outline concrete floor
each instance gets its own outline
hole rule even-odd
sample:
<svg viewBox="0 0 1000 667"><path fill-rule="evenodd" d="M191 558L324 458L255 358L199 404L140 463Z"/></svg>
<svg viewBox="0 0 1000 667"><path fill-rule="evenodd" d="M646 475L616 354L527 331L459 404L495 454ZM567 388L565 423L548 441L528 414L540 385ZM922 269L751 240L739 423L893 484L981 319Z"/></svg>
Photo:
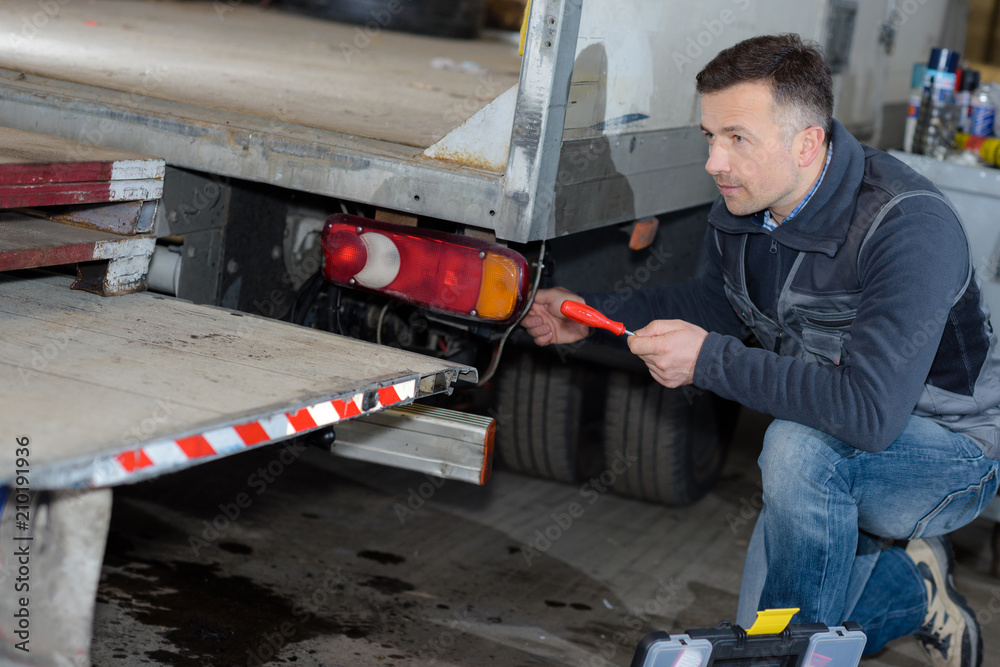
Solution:
<svg viewBox="0 0 1000 667"><path fill-rule="evenodd" d="M311 449L285 465L275 449L249 453L144 484L117 490L95 621L93 659L96 665L495 665L628 665L637 642L647 631L710 627L734 617L743 556L755 516L759 478L754 461L765 420L745 413L722 484L694 508L672 509L616 496L593 485L560 484L499 471L484 488L338 459ZM985 665L1000 665L1000 635L996 629L1000 598L1000 580L988 576L990 523L978 521L956 534L957 584L984 620ZM901 639L862 665L905 667L925 664L914 639ZM573 502L583 510L568 516Z"/></svg>

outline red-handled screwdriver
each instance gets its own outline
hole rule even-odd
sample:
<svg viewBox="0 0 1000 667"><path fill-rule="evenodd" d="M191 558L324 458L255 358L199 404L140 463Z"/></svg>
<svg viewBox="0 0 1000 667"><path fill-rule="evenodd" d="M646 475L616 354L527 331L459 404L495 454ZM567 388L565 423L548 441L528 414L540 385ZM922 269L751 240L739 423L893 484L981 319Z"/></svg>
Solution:
<svg viewBox="0 0 1000 667"><path fill-rule="evenodd" d="M589 327L605 329L617 335L625 334L631 336L635 336L633 332L626 330L625 324L611 320L597 310L580 302L571 300L564 300L560 307L561 313L573 321Z"/></svg>

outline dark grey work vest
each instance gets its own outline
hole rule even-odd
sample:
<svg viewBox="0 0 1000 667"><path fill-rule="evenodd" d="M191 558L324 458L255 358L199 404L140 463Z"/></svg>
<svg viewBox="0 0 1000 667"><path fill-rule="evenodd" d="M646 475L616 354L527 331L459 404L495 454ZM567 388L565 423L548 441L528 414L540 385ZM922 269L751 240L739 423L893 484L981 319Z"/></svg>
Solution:
<svg viewBox="0 0 1000 667"><path fill-rule="evenodd" d="M777 321L763 315L748 295L746 276L746 250L748 234L723 231L716 226L713 233L721 257L726 296L740 318L766 349L809 362L838 365L847 362L847 346L861 296L858 262L867 241L898 203L915 196L944 202L960 220L950 203L924 179L907 169L891 183L885 182L889 157L866 146L866 171L855 197L851 222L843 243L832 254L816 251L800 251L781 289L776 305ZM1000 364L1000 354L972 262L973 254L970 248L967 279L955 303L951 304L945 331L914 413L934 420L953 431L965 433L980 443L988 457L1000 458Z"/></svg>
<svg viewBox="0 0 1000 667"><path fill-rule="evenodd" d="M884 193L863 186L845 242L833 257L820 252L799 252L780 293L777 304L777 322L767 317L751 302L746 285L746 247L748 234L731 234L715 230L716 242L721 253L726 294L741 320L754 334L763 347L779 354L826 364L840 364L844 356L861 295L858 262L865 244L883 220L899 202L912 197L930 197L952 206L942 195L929 191L913 191L890 197ZM973 275L972 263L962 293L966 292Z"/></svg>

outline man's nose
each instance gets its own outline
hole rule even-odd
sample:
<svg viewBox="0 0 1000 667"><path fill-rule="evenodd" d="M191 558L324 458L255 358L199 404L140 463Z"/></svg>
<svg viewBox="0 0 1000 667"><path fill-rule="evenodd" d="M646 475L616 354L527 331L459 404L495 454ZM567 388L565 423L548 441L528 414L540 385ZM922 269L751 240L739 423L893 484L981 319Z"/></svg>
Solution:
<svg viewBox="0 0 1000 667"><path fill-rule="evenodd" d="M709 147L709 156L705 166L706 171L713 176L720 173L725 173L729 171L728 153L720 146L713 145Z"/></svg>

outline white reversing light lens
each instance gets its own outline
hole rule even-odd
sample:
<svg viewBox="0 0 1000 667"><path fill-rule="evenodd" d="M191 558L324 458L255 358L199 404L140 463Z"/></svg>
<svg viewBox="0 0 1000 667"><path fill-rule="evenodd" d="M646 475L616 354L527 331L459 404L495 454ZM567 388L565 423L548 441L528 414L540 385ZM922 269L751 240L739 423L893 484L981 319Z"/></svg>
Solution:
<svg viewBox="0 0 1000 667"><path fill-rule="evenodd" d="M400 267L400 254L393 241L381 233L369 232L360 236L367 250L367 262L361 271L354 276L358 284L371 289L381 289L387 286L397 277Z"/></svg>

